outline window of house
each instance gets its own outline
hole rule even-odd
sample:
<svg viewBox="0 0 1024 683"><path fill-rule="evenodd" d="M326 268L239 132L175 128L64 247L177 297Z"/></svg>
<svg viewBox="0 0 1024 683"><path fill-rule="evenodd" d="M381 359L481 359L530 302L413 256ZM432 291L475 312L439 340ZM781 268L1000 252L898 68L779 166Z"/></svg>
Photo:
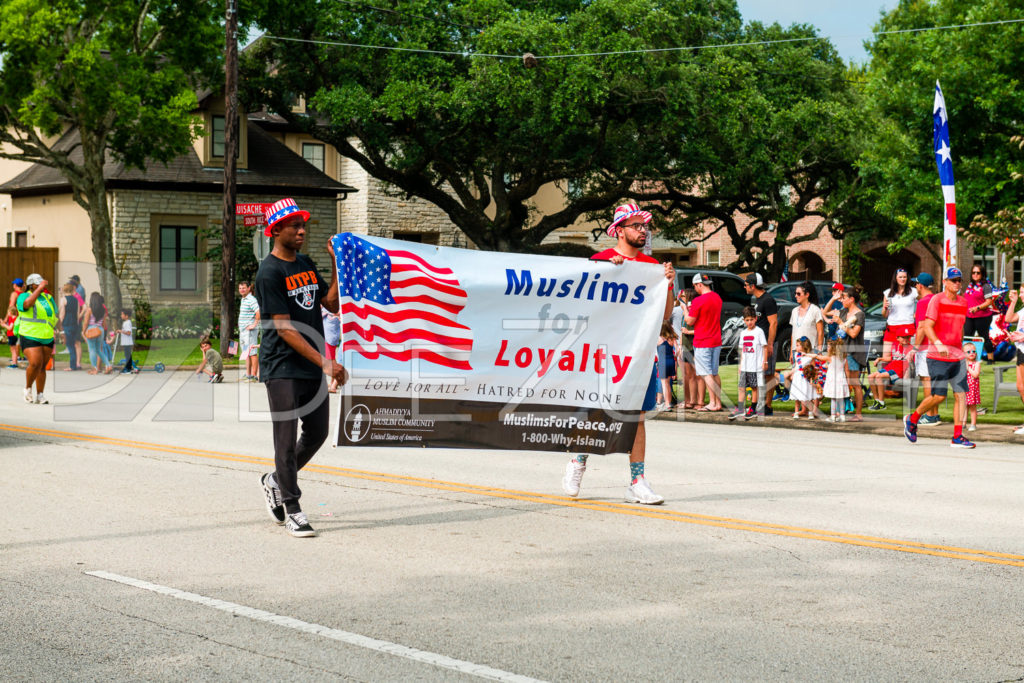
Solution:
<svg viewBox="0 0 1024 683"><path fill-rule="evenodd" d="M212 145L211 150L211 156L217 158L223 158L225 154L225 117L214 115L212 119L211 141Z"/></svg>
<svg viewBox="0 0 1024 683"><path fill-rule="evenodd" d="M439 234L435 232L394 232L392 236L393 239L425 244L437 245L439 240Z"/></svg>
<svg viewBox="0 0 1024 683"><path fill-rule="evenodd" d="M28 247L28 231L15 231L15 232L7 234L7 246L12 246L18 248L23 248Z"/></svg>
<svg viewBox="0 0 1024 683"><path fill-rule="evenodd" d="M720 265L720 250L711 250L706 253L706 261L708 266L719 267Z"/></svg>
<svg viewBox="0 0 1024 683"><path fill-rule="evenodd" d="M987 247L974 250L974 263L982 265L986 269L987 275L990 280L995 276L996 255L994 247Z"/></svg>
<svg viewBox="0 0 1024 683"><path fill-rule="evenodd" d="M159 230L159 289L163 291L195 291L197 287L197 226L160 225Z"/></svg>
<svg viewBox="0 0 1024 683"><path fill-rule="evenodd" d="M314 166L323 173L325 167L325 145L317 143L302 143L302 155L305 160Z"/></svg>

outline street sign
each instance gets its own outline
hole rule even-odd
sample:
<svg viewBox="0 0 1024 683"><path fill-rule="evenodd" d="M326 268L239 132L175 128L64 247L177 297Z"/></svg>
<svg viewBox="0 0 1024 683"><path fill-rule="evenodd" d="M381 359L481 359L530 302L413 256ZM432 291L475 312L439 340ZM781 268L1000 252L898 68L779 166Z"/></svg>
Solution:
<svg viewBox="0 0 1024 683"><path fill-rule="evenodd" d="M253 232L253 253L258 262L262 262L271 251L271 245L272 237L264 236L261 230L258 230Z"/></svg>

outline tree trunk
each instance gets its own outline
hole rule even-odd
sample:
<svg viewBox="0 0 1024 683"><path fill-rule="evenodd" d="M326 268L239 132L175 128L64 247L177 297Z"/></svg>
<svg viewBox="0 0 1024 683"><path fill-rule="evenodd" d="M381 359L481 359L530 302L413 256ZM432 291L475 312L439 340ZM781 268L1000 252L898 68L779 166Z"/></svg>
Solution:
<svg viewBox="0 0 1024 683"><path fill-rule="evenodd" d="M117 271L114 258L112 226L106 199L105 185L100 183L98 187L92 187L86 195L91 226L92 249L100 285L101 292L105 299L108 310L111 316L116 319L122 306L122 301L119 275Z"/></svg>
<svg viewBox="0 0 1024 683"><path fill-rule="evenodd" d="M83 158L82 186L75 188L76 200L88 213L91 225L92 249L101 291L110 314L117 320L122 304L120 276L114 260L113 233L103 172L104 158L102 142L83 130L81 135ZM76 180L72 179L73 187Z"/></svg>

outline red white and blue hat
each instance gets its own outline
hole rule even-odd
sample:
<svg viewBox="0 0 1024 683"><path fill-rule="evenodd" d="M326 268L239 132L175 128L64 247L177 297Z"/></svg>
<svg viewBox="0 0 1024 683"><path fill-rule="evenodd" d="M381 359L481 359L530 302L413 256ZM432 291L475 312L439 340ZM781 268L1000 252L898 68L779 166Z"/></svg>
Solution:
<svg viewBox="0 0 1024 683"><path fill-rule="evenodd" d="M290 198L285 198L271 205L264 212L266 224L264 231L264 236L271 236L272 227L277 223L293 214L300 214L305 221L310 221L310 213L304 210L299 209L294 200Z"/></svg>
<svg viewBox="0 0 1024 683"><path fill-rule="evenodd" d="M653 217L651 213L640 209L638 205L634 203L627 203L616 208L613 217L613 222L607 227L607 234L610 236L615 236L615 231L621 222L630 217L638 215L642 217L644 224L650 223Z"/></svg>

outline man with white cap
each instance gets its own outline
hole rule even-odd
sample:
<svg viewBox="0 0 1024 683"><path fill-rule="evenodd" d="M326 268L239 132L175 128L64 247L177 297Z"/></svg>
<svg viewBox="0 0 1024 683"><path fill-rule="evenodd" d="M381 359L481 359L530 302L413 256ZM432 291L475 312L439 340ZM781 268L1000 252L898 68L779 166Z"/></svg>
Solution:
<svg viewBox="0 0 1024 683"><path fill-rule="evenodd" d="M721 379L719 373L719 367L722 338L721 313L723 305L721 297L711 289L712 281L706 274L698 273L693 276L693 286L698 295L691 304L684 321L686 325L694 330L694 364L697 377L697 402L701 403L706 388L709 394L708 404L697 410L701 412L717 412L722 410L721 393Z"/></svg>
<svg viewBox="0 0 1024 683"><path fill-rule="evenodd" d="M344 383L347 379L346 369L325 355L321 306L337 313L339 306L337 270L333 268L331 286L325 284L311 258L298 252L304 244L309 213L300 209L292 199L284 199L267 208L265 235L274 237L274 248L260 265L254 286L264 332L259 355L260 380L266 384L271 413L275 456L275 471L260 477L268 511L275 523L285 525L288 532L295 537L310 537L316 535L299 503L298 471L310 460L327 438L329 419L329 397L326 376ZM329 243L327 247L333 262L334 254ZM297 429L300 419L302 424L300 436Z"/></svg>
<svg viewBox="0 0 1024 683"><path fill-rule="evenodd" d="M610 261L618 266L628 260L644 263L659 263L654 258L642 252L653 216L633 202L616 207L612 222L607 229L608 235L618 238L616 246L593 255L592 260ZM645 413L655 408L659 383L656 364L652 358L652 375L644 398L634 442L629 454L630 482L625 497L626 502L654 505L664 503L664 498L653 491L646 479L645 472L646 431L644 420ZM576 454L567 465L563 481L563 489L569 496L578 496L582 477L586 468L587 454ZM676 274L670 263L664 263L664 269L670 291ZM663 319L668 320L671 315L673 299L667 296Z"/></svg>

